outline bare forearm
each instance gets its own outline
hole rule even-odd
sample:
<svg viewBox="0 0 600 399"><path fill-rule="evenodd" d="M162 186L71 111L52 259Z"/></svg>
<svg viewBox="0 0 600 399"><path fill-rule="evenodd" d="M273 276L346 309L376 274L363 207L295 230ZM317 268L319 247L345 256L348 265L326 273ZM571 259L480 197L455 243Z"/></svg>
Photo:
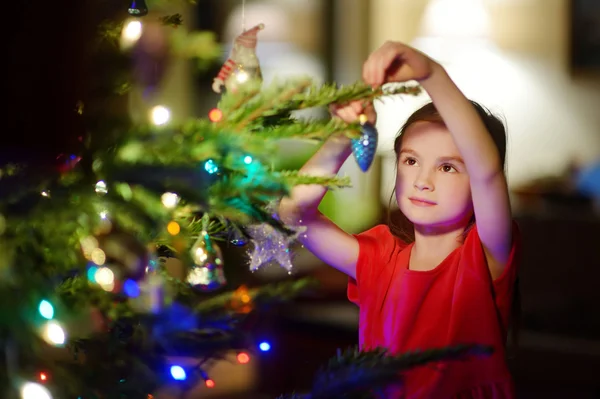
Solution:
<svg viewBox="0 0 600 399"><path fill-rule="evenodd" d="M302 218L310 217L316 214L318 206L327 191L323 186L317 185L298 185L292 189L290 196L282 199L279 209L279 215L283 221L289 224L298 224ZM345 137L333 137L323 144L319 150L314 154L300 170L301 174L316 176L331 176L337 174L342 165L351 153L350 140Z"/></svg>
<svg viewBox="0 0 600 399"><path fill-rule="evenodd" d="M499 155L493 140L480 117L472 104L454 83L442 67L436 64L431 75L421 82L422 87L427 91L451 134L462 156L471 179L482 180L490 179L502 171L502 167Z"/></svg>

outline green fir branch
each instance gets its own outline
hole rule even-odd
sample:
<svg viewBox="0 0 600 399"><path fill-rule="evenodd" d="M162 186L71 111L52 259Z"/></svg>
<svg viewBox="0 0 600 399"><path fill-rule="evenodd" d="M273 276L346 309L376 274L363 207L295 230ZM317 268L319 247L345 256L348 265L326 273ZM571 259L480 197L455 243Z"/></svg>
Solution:
<svg viewBox="0 0 600 399"><path fill-rule="evenodd" d="M355 139L360 137L360 126L358 123L352 124L347 124L337 119L332 119L326 122L318 121L297 121L294 123L285 124L253 132L253 136L263 140L286 139L293 138L311 140L325 141L330 137L338 134L342 134L350 138Z"/></svg>

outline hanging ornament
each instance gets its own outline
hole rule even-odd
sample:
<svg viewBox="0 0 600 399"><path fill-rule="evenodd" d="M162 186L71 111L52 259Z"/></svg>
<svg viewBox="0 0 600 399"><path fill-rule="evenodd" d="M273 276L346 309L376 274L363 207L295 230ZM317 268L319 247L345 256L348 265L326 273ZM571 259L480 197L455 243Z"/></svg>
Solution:
<svg viewBox="0 0 600 399"><path fill-rule="evenodd" d="M238 247L242 247L246 245L248 241L248 239L241 231L236 228L231 229L230 239L230 243Z"/></svg>
<svg viewBox="0 0 600 399"><path fill-rule="evenodd" d="M148 8L146 4L145 0L132 0L130 5L128 9L128 13L133 16L138 17L144 16L148 14Z"/></svg>
<svg viewBox="0 0 600 399"><path fill-rule="evenodd" d="M361 126L361 137L357 139L352 139L352 151L356 161L361 170L365 172L369 169L375 157L378 139L378 132L374 125L367 120L367 116L365 114L361 114L359 118Z"/></svg>
<svg viewBox="0 0 600 399"><path fill-rule="evenodd" d="M231 54L222 67L217 76L213 81L212 89L217 93L221 93L222 87L225 86L226 90L230 92L235 92L240 88L252 82L262 82L262 75L258 59L256 53L257 37L257 33L265 27L262 23L250 29L245 31L236 37L233 43Z"/></svg>
<svg viewBox="0 0 600 399"><path fill-rule="evenodd" d="M250 254L250 270L254 271L258 269L262 266L275 261L282 267L291 273L292 267L292 254L289 246L296 239L296 234L290 237L277 230L269 224L264 223L257 225L251 225L245 228L252 239L254 246L253 250Z"/></svg>
<svg viewBox="0 0 600 399"><path fill-rule="evenodd" d="M226 281L223 268L224 264L220 248L212 241L206 230L202 230L198 239L191 249L191 256L194 263L190 268L187 275L187 282L196 288L202 291L212 291L223 287L226 283Z"/></svg>
<svg viewBox="0 0 600 399"><path fill-rule="evenodd" d="M100 285L106 290L112 292L119 292L123 287L123 282L129 279L136 281L142 280L146 273L146 268L150 259L150 255L147 247L131 234L118 230L112 226L109 230L95 236L90 236L81 240L81 245L84 256L94 264L88 271L88 277Z"/></svg>

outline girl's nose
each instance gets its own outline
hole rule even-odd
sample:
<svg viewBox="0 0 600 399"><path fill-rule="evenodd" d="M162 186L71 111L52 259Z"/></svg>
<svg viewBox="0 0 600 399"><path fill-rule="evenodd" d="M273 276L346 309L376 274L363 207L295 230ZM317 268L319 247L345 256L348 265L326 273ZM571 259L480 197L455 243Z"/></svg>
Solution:
<svg viewBox="0 0 600 399"><path fill-rule="evenodd" d="M423 171L421 171L416 177L415 181L414 182L414 187L420 191L433 191L434 189L433 181L430 173Z"/></svg>

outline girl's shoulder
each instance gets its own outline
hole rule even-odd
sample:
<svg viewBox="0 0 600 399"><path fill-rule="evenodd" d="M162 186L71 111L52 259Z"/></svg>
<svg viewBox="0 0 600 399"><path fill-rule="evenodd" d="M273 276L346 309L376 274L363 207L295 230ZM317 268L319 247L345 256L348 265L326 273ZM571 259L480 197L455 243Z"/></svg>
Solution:
<svg viewBox="0 0 600 399"><path fill-rule="evenodd" d="M376 258L404 249L408 244L392 233L388 225L383 224L379 224L359 234L354 234L359 244L359 251L363 256L367 255L371 258L375 257Z"/></svg>

